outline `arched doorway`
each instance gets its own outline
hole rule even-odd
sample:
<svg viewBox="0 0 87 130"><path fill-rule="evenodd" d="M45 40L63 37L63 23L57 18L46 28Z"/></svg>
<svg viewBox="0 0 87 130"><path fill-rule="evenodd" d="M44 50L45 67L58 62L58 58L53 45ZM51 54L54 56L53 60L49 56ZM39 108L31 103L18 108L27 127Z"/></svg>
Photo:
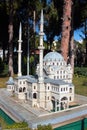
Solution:
<svg viewBox="0 0 87 130"><path fill-rule="evenodd" d="M60 109L63 110L68 108L68 98L67 97L63 97L62 99L61 97Z"/></svg>
<svg viewBox="0 0 87 130"><path fill-rule="evenodd" d="M20 86L19 91L20 92L22 92L22 88Z"/></svg>
<svg viewBox="0 0 87 130"><path fill-rule="evenodd" d="M23 92L27 91L26 90L25 86L24 88L23 86Z"/></svg>
<svg viewBox="0 0 87 130"><path fill-rule="evenodd" d="M33 93L33 98L36 99L37 99L37 94L35 93Z"/></svg>
<svg viewBox="0 0 87 130"><path fill-rule="evenodd" d="M52 111L55 111L55 97L53 95L51 99L53 107Z"/></svg>
<svg viewBox="0 0 87 130"><path fill-rule="evenodd" d="M55 112L60 110L60 106L58 98L57 100L53 95L51 101L52 99L53 109L52 111L56 111Z"/></svg>

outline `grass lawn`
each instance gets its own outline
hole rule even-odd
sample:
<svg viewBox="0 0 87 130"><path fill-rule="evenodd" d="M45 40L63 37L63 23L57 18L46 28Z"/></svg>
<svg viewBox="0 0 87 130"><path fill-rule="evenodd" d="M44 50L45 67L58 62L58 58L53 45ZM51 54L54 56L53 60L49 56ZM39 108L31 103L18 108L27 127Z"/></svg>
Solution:
<svg viewBox="0 0 87 130"><path fill-rule="evenodd" d="M9 77L0 77L0 88L6 87L6 82L8 81Z"/></svg>
<svg viewBox="0 0 87 130"><path fill-rule="evenodd" d="M6 125L7 125L5 121L0 117L0 125L2 128L2 129L6 127Z"/></svg>
<svg viewBox="0 0 87 130"><path fill-rule="evenodd" d="M73 81L74 86L75 84L75 93L82 95L87 96L87 77L83 76L74 76Z"/></svg>

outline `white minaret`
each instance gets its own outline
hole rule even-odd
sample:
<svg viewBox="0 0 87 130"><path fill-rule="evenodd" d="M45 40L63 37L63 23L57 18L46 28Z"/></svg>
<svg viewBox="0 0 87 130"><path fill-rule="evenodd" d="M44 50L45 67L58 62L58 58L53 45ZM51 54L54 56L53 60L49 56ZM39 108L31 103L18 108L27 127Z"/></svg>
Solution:
<svg viewBox="0 0 87 130"><path fill-rule="evenodd" d="M21 56L22 50L21 49L22 37L22 26L20 22L19 33L19 37L18 44L19 42L18 47L18 76L21 76L22 75L21 68Z"/></svg>
<svg viewBox="0 0 87 130"><path fill-rule="evenodd" d="M28 46L27 51L27 75L29 75L29 24L28 26L28 44L27 48Z"/></svg>
<svg viewBox="0 0 87 130"><path fill-rule="evenodd" d="M41 15L40 28L40 34L39 32L40 40L40 44L38 48L39 50L39 69L38 82L38 89L37 87L38 91L38 95L37 102L38 107L46 108L45 107L45 102L46 104L45 99L46 101L45 97L46 99L45 88L44 80L43 71L43 52L44 48L43 43L43 35L44 37L43 28L43 10L41 10Z"/></svg>
<svg viewBox="0 0 87 130"><path fill-rule="evenodd" d="M38 78L39 82L39 83L43 83L44 80L43 75L43 52L44 48L43 43L43 38L44 34L43 29L43 10L41 10L41 15L40 28L40 34L39 32L40 40L40 44L38 48L40 53L39 56L39 66L40 64L39 73L39 80Z"/></svg>

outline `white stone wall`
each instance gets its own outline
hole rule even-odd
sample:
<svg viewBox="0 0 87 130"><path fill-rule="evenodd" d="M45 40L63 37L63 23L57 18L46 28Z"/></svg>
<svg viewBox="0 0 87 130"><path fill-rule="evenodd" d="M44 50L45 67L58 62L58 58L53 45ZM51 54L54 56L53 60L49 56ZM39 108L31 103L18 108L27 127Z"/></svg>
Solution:
<svg viewBox="0 0 87 130"><path fill-rule="evenodd" d="M14 85L7 85L7 90L10 91L14 91Z"/></svg>

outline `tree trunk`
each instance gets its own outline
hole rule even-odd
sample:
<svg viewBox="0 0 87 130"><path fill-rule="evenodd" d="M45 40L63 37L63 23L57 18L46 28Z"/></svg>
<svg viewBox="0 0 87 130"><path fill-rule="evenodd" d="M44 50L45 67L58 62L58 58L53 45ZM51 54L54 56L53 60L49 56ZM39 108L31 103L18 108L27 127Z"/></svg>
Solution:
<svg viewBox="0 0 87 130"><path fill-rule="evenodd" d="M85 61L85 65L87 65L87 20L85 18L85 26L84 24L85 28L84 26L85 30L85 34L86 44L86 52Z"/></svg>
<svg viewBox="0 0 87 130"><path fill-rule="evenodd" d="M9 8L10 6L9 10L10 8L9 15L9 23L8 27L9 39L9 76L13 76L13 0L10 0L9 3Z"/></svg>
<svg viewBox="0 0 87 130"><path fill-rule="evenodd" d="M73 72L74 74L74 42L73 29L72 32L70 40L70 56L69 57L70 63L72 67Z"/></svg>
<svg viewBox="0 0 87 130"><path fill-rule="evenodd" d="M62 29L61 42L61 53L67 63L68 58L68 54L69 44L70 35L71 25L71 12L72 0L64 0L63 11L63 18Z"/></svg>
<svg viewBox="0 0 87 130"><path fill-rule="evenodd" d="M73 29L73 9L74 11L73 4L71 8L72 8L71 18L72 17L71 21L71 25L70 38L70 44L69 49L70 51L69 60L73 70L73 74L74 72L74 42Z"/></svg>

